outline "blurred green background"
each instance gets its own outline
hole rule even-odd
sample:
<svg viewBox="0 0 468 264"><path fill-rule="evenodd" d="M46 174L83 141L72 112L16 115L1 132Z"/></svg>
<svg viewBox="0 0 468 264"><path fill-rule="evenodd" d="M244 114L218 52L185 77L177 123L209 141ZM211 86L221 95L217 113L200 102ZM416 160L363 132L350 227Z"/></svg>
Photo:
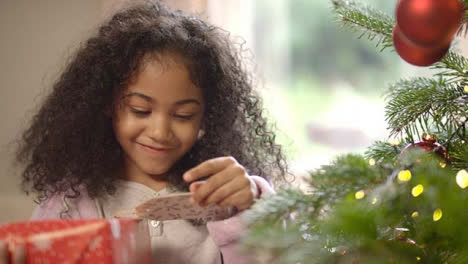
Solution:
<svg viewBox="0 0 468 264"><path fill-rule="evenodd" d="M358 39L359 35L349 31L340 25L331 10L331 2L324 0L319 1L299 0L282 1L278 0L255 0L254 32L256 61L264 71L259 75L264 75L265 82L260 90L271 119L275 121L278 129L278 140L286 149L293 168L300 170L312 169L326 162L335 155L345 152L362 152L373 140L382 139L386 136L385 132L383 92L386 85L400 77L402 69L402 62L392 50L386 50L380 53L374 42L363 39ZM389 1L365 0L361 1L392 15L397 2ZM282 58L271 64L271 56L279 52L284 52ZM278 15L281 11L286 13L282 19L278 23Z"/></svg>

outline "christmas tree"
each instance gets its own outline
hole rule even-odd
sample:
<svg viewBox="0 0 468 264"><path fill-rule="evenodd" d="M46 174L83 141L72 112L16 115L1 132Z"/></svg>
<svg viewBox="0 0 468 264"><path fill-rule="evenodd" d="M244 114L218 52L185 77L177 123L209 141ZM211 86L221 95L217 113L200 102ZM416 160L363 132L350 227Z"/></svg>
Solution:
<svg viewBox="0 0 468 264"><path fill-rule="evenodd" d="M346 154L339 157L330 164L311 172L308 181L312 190L308 194L292 187L280 189L277 194L257 201L245 216L250 226L248 235L243 239L244 247L259 256L259 261L277 263L468 263L468 135L466 128L468 117L468 59L456 52L455 34L466 37L468 29L468 0L399 0L393 17L365 5L350 1L332 0L332 9L343 26L376 43L380 50L396 50L401 58L414 65L428 66L438 72L431 78L417 77L400 80L389 86L386 92L386 116L392 140L375 142L364 155Z"/></svg>

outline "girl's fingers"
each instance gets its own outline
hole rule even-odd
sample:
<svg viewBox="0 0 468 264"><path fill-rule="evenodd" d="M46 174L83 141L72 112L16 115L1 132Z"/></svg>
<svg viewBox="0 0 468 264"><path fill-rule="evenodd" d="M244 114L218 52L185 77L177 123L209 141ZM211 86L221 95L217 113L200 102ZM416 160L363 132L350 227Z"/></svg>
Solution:
<svg viewBox="0 0 468 264"><path fill-rule="evenodd" d="M218 203L237 192L245 188L249 188L249 186L250 182L244 178L242 177L238 177L225 184L218 188L212 193L204 200L202 201L203 205L206 205L214 203Z"/></svg>
<svg viewBox="0 0 468 264"><path fill-rule="evenodd" d="M8 264L9 260L8 259L8 252L7 243L4 241L0 240L0 264Z"/></svg>
<svg viewBox="0 0 468 264"><path fill-rule="evenodd" d="M205 200L212 193L222 186L226 184L239 175L239 173L244 174L244 170L240 171L240 169L236 167L230 167L212 176L207 180L206 180L205 184L201 185L199 189L193 193L193 197L196 202L199 203Z"/></svg>
<svg viewBox="0 0 468 264"><path fill-rule="evenodd" d="M198 179L209 176L213 175L223 170L227 167L237 164L237 162L234 158L230 157L217 157L219 158L214 158L203 162L197 166L191 169L184 173L183 178L186 182L191 182Z"/></svg>
<svg viewBox="0 0 468 264"><path fill-rule="evenodd" d="M25 246L20 244L16 244L12 250L12 264L25 264L26 262L26 250ZM9 262L8 249L7 243L4 241L0 241L0 264L8 264Z"/></svg>
<svg viewBox="0 0 468 264"><path fill-rule="evenodd" d="M194 183L190 184L189 189L191 193L192 191L192 193L197 191L206 181L195 181L197 182L192 182Z"/></svg>
<svg viewBox="0 0 468 264"><path fill-rule="evenodd" d="M250 190L247 189L243 189L239 191L228 197L219 203L218 202L218 206L223 207L230 206L234 206L240 211L247 209L253 204L253 196Z"/></svg>
<svg viewBox="0 0 468 264"><path fill-rule="evenodd" d="M205 182L206 181L197 181L190 184L189 189L191 193L193 193L197 191ZM193 194L190 198L190 202L193 204L195 204L196 203L193 197Z"/></svg>
<svg viewBox="0 0 468 264"><path fill-rule="evenodd" d="M26 248L23 246L25 245L16 245L14 248L12 256L12 264L25 264L26 262Z"/></svg>

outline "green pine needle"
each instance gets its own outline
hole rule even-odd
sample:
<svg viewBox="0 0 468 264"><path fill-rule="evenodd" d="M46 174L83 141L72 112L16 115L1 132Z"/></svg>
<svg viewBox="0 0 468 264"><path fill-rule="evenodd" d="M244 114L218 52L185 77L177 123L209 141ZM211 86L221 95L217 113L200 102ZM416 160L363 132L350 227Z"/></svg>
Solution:
<svg viewBox="0 0 468 264"><path fill-rule="evenodd" d="M391 135L397 135L405 133L410 139L414 139L414 135L418 136L425 132L437 132L446 129L454 131L459 127L458 118L459 112L464 110L464 107L458 104L457 100L464 95L460 87L447 83L443 78L435 79L416 77L418 78L403 79L394 84L389 87L387 92L386 121L388 122Z"/></svg>
<svg viewBox="0 0 468 264"><path fill-rule="evenodd" d="M338 19L344 27L355 32L361 32L359 38L366 36L369 40L377 40L376 46L382 46L381 51L388 47L392 47L392 36L393 26L395 23L393 18L380 11L363 4L351 1L337 0L332 0L332 6Z"/></svg>
<svg viewBox="0 0 468 264"><path fill-rule="evenodd" d="M433 69L442 70L435 75L445 78L451 82L457 82L462 81L468 79L468 59L454 52L450 51L446 55L442 60L432 65L431 68Z"/></svg>
<svg viewBox="0 0 468 264"><path fill-rule="evenodd" d="M387 142L381 141L376 141L371 145L365 153L365 157L368 159L374 159L378 163L395 165L397 161L399 155L402 149L406 144L403 142L396 146L394 146Z"/></svg>

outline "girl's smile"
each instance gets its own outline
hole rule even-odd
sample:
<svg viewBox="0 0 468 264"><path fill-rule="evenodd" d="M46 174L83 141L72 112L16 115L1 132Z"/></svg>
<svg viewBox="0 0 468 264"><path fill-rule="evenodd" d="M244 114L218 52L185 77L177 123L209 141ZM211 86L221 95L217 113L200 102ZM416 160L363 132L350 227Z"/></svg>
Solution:
<svg viewBox="0 0 468 264"><path fill-rule="evenodd" d="M136 143L138 144L146 151L149 153L156 155L167 155L172 148L164 147L156 147L145 145L146 144Z"/></svg>

